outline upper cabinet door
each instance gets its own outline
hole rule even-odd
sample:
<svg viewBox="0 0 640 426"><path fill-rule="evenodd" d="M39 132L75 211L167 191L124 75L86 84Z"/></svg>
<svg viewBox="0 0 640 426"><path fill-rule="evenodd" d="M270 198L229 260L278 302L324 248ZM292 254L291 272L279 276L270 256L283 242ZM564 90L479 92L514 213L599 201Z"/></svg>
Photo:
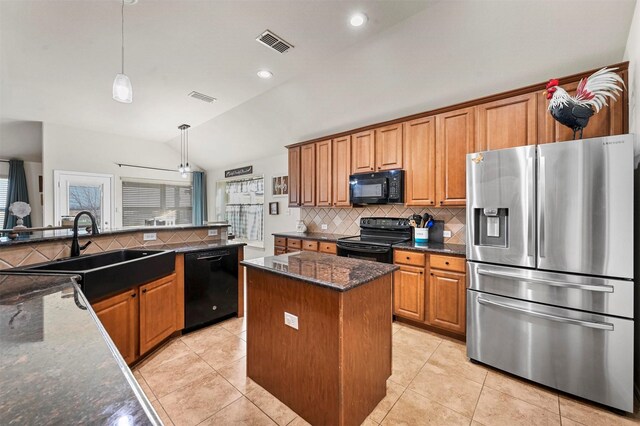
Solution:
<svg viewBox="0 0 640 426"><path fill-rule="evenodd" d="M591 117L587 126L583 132L583 139L621 134L625 133L625 127L624 123L626 115L627 95L627 91L623 90L621 97L616 101L608 100L609 105L603 108L597 113ZM538 113L539 143L561 142L574 139L572 130L556 121L550 114L548 110L549 100L546 99L544 93L540 92L538 95ZM571 96L574 96L579 82L577 81L572 83L560 84ZM626 70L619 73L626 85L627 79L627 72Z"/></svg>
<svg viewBox="0 0 640 426"><path fill-rule="evenodd" d="M301 206L315 206L315 184L316 180L315 159L315 151L316 145L313 143L301 146Z"/></svg>
<svg viewBox="0 0 640 426"><path fill-rule="evenodd" d="M299 147L288 148L288 170L289 192L289 206L294 207L300 206L301 203L300 198L301 193L300 178L300 160L301 148Z"/></svg>
<svg viewBox="0 0 640 426"><path fill-rule="evenodd" d="M436 115L436 150L437 154L436 169L436 198L438 206L466 206L466 154L475 152L475 133L476 107L471 107Z"/></svg>
<svg viewBox="0 0 640 426"><path fill-rule="evenodd" d="M368 130L351 135L352 141L352 173L356 173L371 172L375 170L375 132L372 130Z"/></svg>
<svg viewBox="0 0 640 426"><path fill-rule="evenodd" d="M334 139L332 151L333 157L333 206L350 206L349 189L349 177L351 173L351 135Z"/></svg>
<svg viewBox="0 0 640 426"><path fill-rule="evenodd" d="M530 93L484 104L478 106L478 120L477 151L494 150L529 145L535 145L537 141L537 93Z"/></svg>
<svg viewBox="0 0 640 426"><path fill-rule="evenodd" d="M404 137L405 153L404 157L405 171L405 197L406 205L415 206L435 206L436 198L436 128L435 117L426 117L404 123Z"/></svg>
<svg viewBox="0 0 640 426"><path fill-rule="evenodd" d="M332 140L327 140L315 143L316 148L316 206L332 206Z"/></svg>
<svg viewBox="0 0 640 426"><path fill-rule="evenodd" d="M402 124L396 124L388 126L382 127L375 130L376 160L376 167L377 171L400 169L403 167L403 137Z"/></svg>

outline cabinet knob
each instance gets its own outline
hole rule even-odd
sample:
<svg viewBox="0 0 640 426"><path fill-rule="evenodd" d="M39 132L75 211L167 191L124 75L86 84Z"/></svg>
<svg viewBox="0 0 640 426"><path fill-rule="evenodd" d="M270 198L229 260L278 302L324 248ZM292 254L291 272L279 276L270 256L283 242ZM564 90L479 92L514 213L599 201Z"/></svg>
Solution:
<svg viewBox="0 0 640 426"><path fill-rule="evenodd" d="M449 265L449 261L445 261L445 264L448 265Z"/></svg>
<svg viewBox="0 0 640 426"><path fill-rule="evenodd" d="M423 271L420 271L419 274L422 275L423 275Z"/></svg>
<svg viewBox="0 0 640 426"><path fill-rule="evenodd" d="M432 276L434 276L434 274L432 273L429 274Z"/></svg>
<svg viewBox="0 0 640 426"><path fill-rule="evenodd" d="M134 298L136 297L136 293L132 293L131 297Z"/></svg>
<svg viewBox="0 0 640 426"><path fill-rule="evenodd" d="M142 292L144 295L147 291L147 289L143 289Z"/></svg>
<svg viewBox="0 0 640 426"><path fill-rule="evenodd" d="M407 255L406 260L410 260L410 257L408 256Z"/></svg>
<svg viewBox="0 0 640 426"><path fill-rule="evenodd" d="M443 205L443 201L439 201L441 202L438 204Z"/></svg>

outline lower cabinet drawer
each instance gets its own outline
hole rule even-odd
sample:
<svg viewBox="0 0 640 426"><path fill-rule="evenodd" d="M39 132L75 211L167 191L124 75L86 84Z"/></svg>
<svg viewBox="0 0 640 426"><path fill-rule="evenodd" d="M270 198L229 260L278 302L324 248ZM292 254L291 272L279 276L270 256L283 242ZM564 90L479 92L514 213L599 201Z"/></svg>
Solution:
<svg viewBox="0 0 640 426"><path fill-rule="evenodd" d="M336 254L337 252L337 248L335 243L325 242L320 242L319 245L319 251L323 253L332 254Z"/></svg>
<svg viewBox="0 0 640 426"><path fill-rule="evenodd" d="M425 261L426 255L423 253L414 252L410 251L394 250L394 263L404 264L408 265L417 266L425 266Z"/></svg>
<svg viewBox="0 0 640 426"><path fill-rule="evenodd" d="M460 257L456 257L436 255L430 255L430 267L438 269L449 270L459 272L465 272L465 268L466 262L465 258Z"/></svg>
<svg viewBox="0 0 640 426"><path fill-rule="evenodd" d="M280 247L286 247L287 243L287 239L284 237L275 237L274 241L274 245Z"/></svg>
<svg viewBox="0 0 640 426"><path fill-rule="evenodd" d="M303 240L302 245L302 249L306 251L318 251L318 241Z"/></svg>
<svg viewBox="0 0 640 426"><path fill-rule="evenodd" d="M287 247L290 248L294 248L301 249L302 247L302 240L298 239L287 239Z"/></svg>

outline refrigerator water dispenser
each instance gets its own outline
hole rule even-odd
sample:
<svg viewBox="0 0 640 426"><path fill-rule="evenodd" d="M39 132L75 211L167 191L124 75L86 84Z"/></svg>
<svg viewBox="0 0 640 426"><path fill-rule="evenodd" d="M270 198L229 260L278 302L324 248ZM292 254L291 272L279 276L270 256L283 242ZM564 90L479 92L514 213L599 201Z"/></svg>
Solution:
<svg viewBox="0 0 640 426"><path fill-rule="evenodd" d="M502 247L506 248L508 245L508 238L507 234L508 226L508 208L476 208L474 211L474 217L476 233L474 240L474 245L481 246Z"/></svg>

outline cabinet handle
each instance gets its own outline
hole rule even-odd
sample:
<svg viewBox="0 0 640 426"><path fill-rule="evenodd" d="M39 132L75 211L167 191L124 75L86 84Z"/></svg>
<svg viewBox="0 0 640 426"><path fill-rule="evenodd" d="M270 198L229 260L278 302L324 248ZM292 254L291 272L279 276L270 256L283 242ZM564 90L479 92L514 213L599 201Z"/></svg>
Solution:
<svg viewBox="0 0 640 426"><path fill-rule="evenodd" d="M147 289L143 289L142 292L144 295L147 291Z"/></svg>
<svg viewBox="0 0 640 426"><path fill-rule="evenodd" d="M407 255L406 260L410 260L410 257L408 256Z"/></svg>
<svg viewBox="0 0 640 426"><path fill-rule="evenodd" d="M423 271L420 271L419 274L423 275Z"/></svg>
<svg viewBox="0 0 640 426"><path fill-rule="evenodd" d="M438 204L443 205L443 201L439 201L441 202Z"/></svg>
<svg viewBox="0 0 640 426"><path fill-rule="evenodd" d="M445 261L445 264L448 265L449 265L449 261Z"/></svg>
<svg viewBox="0 0 640 426"><path fill-rule="evenodd" d="M429 274L432 276L434 276L434 274L432 273Z"/></svg>
<svg viewBox="0 0 640 426"><path fill-rule="evenodd" d="M136 297L136 293L132 293L131 297L134 298Z"/></svg>

